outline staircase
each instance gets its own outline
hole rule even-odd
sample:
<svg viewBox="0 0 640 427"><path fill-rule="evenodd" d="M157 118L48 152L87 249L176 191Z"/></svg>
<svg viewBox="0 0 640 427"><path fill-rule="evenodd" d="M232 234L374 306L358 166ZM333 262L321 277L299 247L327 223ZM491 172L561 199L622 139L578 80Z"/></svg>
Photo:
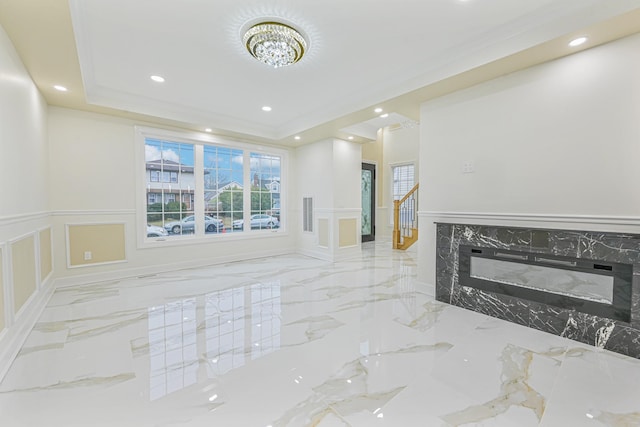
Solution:
<svg viewBox="0 0 640 427"><path fill-rule="evenodd" d="M393 240L393 249L398 249L405 250L415 243L418 238L418 226L417 221L418 199L417 200L419 184L416 184L401 200L394 200L394 224L392 240Z"/></svg>

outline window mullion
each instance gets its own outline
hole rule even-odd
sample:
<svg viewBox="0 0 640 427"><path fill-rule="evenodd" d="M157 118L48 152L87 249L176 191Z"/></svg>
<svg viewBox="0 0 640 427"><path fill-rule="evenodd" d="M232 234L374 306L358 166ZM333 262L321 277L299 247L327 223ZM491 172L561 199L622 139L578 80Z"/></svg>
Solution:
<svg viewBox="0 0 640 427"><path fill-rule="evenodd" d="M251 218L251 185L252 181L251 176L251 165L250 152L247 150L243 150L243 178L245 184L243 188L243 208L244 232L250 232L251 230L250 222Z"/></svg>
<svg viewBox="0 0 640 427"><path fill-rule="evenodd" d="M205 234L204 221L204 173L204 168L203 164L204 154L204 146L196 144L194 147L194 203L195 229L195 234L201 236Z"/></svg>

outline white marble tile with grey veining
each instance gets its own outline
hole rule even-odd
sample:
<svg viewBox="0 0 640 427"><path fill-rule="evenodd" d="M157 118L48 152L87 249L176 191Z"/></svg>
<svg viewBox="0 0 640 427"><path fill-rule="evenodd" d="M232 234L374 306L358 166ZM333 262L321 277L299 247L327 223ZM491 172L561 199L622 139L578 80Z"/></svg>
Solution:
<svg viewBox="0 0 640 427"><path fill-rule="evenodd" d="M431 287L416 281L416 251L392 251L388 242L364 244L362 257L332 263L295 254L156 274L136 278L61 288L54 294L0 386L0 424L11 426L116 426L120 427L185 426L266 427L477 426L638 425L639 408L640 361L435 301L428 293Z"/></svg>

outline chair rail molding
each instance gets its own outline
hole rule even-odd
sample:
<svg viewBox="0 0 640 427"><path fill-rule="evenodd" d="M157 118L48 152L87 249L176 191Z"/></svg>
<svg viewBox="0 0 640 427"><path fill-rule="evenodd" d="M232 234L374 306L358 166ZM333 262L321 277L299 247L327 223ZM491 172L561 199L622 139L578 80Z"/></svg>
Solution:
<svg viewBox="0 0 640 427"><path fill-rule="evenodd" d="M586 225L590 225L595 229L603 231L622 231L636 233L640 233L640 216L624 216L602 215L574 214L528 213L465 212L445 211L419 211L417 216L430 220L438 220L436 222L486 225L508 225L528 227L540 225L559 226L571 228L582 228Z"/></svg>

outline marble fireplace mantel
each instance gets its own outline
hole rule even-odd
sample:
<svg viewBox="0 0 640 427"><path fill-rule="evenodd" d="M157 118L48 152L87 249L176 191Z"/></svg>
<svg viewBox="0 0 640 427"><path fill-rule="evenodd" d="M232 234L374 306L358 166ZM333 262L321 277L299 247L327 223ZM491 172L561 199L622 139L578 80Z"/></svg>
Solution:
<svg viewBox="0 0 640 427"><path fill-rule="evenodd" d="M637 358L640 358L640 235L626 233L527 228L443 223L436 223L437 234L436 261L436 299L448 303L495 317ZM498 248L504 250L585 260L602 261L627 265L632 271L630 317L628 322L583 312L577 307L556 302L549 304L527 299L526 292L521 295L516 292L499 293L460 284L460 246L470 246L484 248Z"/></svg>

